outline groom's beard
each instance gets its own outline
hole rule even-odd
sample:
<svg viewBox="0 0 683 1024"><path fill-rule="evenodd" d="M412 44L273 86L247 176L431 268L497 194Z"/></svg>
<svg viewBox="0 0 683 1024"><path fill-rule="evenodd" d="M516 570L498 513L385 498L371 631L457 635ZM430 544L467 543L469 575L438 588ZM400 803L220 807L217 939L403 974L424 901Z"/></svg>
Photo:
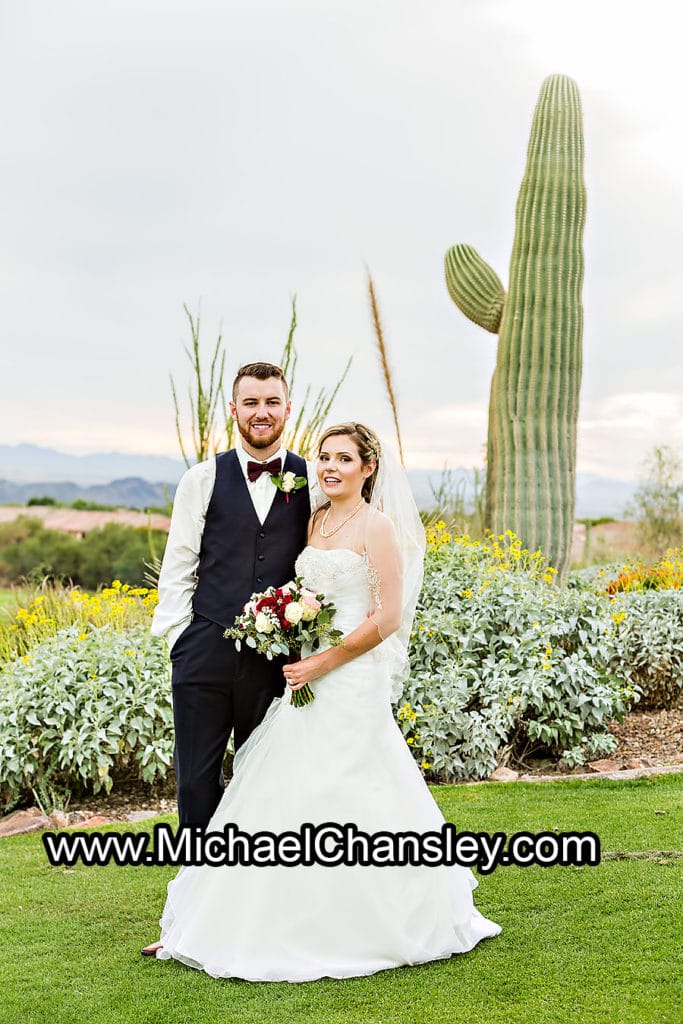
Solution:
<svg viewBox="0 0 683 1024"><path fill-rule="evenodd" d="M250 422L244 423L238 418L236 421L239 432L244 439L253 449L264 449L273 445L281 436L284 431L285 425L284 419L281 423L273 424L270 430L264 431L254 431Z"/></svg>

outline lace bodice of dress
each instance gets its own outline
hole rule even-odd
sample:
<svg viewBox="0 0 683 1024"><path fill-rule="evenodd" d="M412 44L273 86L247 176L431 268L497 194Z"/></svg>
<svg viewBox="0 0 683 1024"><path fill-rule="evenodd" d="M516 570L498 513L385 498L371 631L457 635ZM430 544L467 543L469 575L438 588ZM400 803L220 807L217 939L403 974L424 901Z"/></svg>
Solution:
<svg viewBox="0 0 683 1024"><path fill-rule="evenodd" d="M298 557L295 566L296 574L302 577L306 586L317 593L322 593L336 608L334 626L347 633L362 622L375 606L376 587L371 567L366 556L349 549L323 549L307 546Z"/></svg>

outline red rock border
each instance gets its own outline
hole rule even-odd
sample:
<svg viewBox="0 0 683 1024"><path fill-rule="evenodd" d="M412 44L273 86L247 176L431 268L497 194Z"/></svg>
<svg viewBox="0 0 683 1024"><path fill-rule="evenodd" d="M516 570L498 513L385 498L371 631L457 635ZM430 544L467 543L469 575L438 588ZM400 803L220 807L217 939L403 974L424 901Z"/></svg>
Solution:
<svg viewBox="0 0 683 1024"><path fill-rule="evenodd" d="M86 829L99 827L118 823L122 821L131 822L139 822L168 812L161 810L139 810L131 812L123 818L119 818L79 811L68 813L57 810L47 817L37 806L31 808L16 811L0 819L0 838L7 836L30 833L48 829L62 830L70 828Z"/></svg>
<svg viewBox="0 0 683 1024"><path fill-rule="evenodd" d="M55 811L47 817L37 806L16 811L0 819L0 837L31 833L49 829L62 830L70 828L86 829L127 822L138 822L175 812L176 808L170 804L167 808L134 810L123 816L115 817L81 811L69 812ZM524 774L504 767L496 769L488 779L460 783L460 785L484 785L490 782L549 782L594 779L629 780L657 775L683 773L683 764L671 765L644 765L628 768L620 768L617 761L603 760L589 763L590 772L541 775Z"/></svg>

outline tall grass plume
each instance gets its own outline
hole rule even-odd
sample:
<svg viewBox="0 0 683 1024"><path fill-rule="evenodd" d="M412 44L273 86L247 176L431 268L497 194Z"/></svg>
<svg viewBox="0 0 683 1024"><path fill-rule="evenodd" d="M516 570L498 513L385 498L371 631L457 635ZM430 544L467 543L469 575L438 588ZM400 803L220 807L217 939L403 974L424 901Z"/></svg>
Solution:
<svg viewBox="0 0 683 1024"><path fill-rule="evenodd" d="M379 358L384 382L392 413L401 462L405 464L399 424L398 409L389 360L380 317L374 284L370 273L368 270L368 287L371 311L377 344Z"/></svg>

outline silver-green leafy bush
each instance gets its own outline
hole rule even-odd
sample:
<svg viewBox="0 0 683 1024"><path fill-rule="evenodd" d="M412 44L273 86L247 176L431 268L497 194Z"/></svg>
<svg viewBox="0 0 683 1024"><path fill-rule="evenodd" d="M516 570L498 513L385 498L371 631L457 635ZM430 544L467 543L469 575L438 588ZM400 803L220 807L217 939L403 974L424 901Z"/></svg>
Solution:
<svg viewBox="0 0 683 1024"><path fill-rule="evenodd" d="M597 566L571 572L568 583L571 588L596 591L608 597L612 618L617 627L615 650L611 665L612 671L640 688L642 706L654 708L670 708L683 700L683 553L673 548L653 566L644 566L640 563Z"/></svg>
<svg viewBox="0 0 683 1024"><path fill-rule="evenodd" d="M115 774L132 772L148 784L165 775L172 761L173 737L169 663L165 641L150 636L148 626L140 624L122 630L106 625L82 632L77 625L60 629L57 634L35 645L28 654L5 664L0 672L0 803L10 806L32 791L38 796L50 791L64 794L76 788L111 791Z"/></svg>
<svg viewBox="0 0 683 1024"><path fill-rule="evenodd" d="M617 743L607 726L622 716L643 692L651 705L668 706L683 694L683 602L680 589L605 594L603 572L571 575L567 588L556 587L542 557L524 552L513 534L490 539L484 545L462 537L452 541L441 527L430 527L425 581L411 643L412 671L397 718L419 764L435 779L485 778L500 763L522 764L536 753L549 753L571 766L612 751ZM172 761L173 740L170 671L165 641L150 636L147 621L126 623L114 614L103 626L79 621L33 643L28 653L0 666L0 806L11 806L24 797L68 793L76 789L110 790L118 776L133 774L149 784L165 776Z"/></svg>
<svg viewBox="0 0 683 1024"><path fill-rule="evenodd" d="M683 594L679 589L617 593L610 602L613 619L618 624L612 670L641 690L642 705L652 708L671 708L683 699Z"/></svg>
<svg viewBox="0 0 683 1024"><path fill-rule="evenodd" d="M539 752L561 757L568 767L613 751L617 740L608 730L609 722L620 719L639 694L624 669L626 659L616 656L621 628L608 597L597 592L556 587L539 559L522 550L512 534L481 544L463 538L430 544L423 588L411 645L412 675L405 688L397 718L422 767L443 780L486 777L499 763L520 763Z"/></svg>

